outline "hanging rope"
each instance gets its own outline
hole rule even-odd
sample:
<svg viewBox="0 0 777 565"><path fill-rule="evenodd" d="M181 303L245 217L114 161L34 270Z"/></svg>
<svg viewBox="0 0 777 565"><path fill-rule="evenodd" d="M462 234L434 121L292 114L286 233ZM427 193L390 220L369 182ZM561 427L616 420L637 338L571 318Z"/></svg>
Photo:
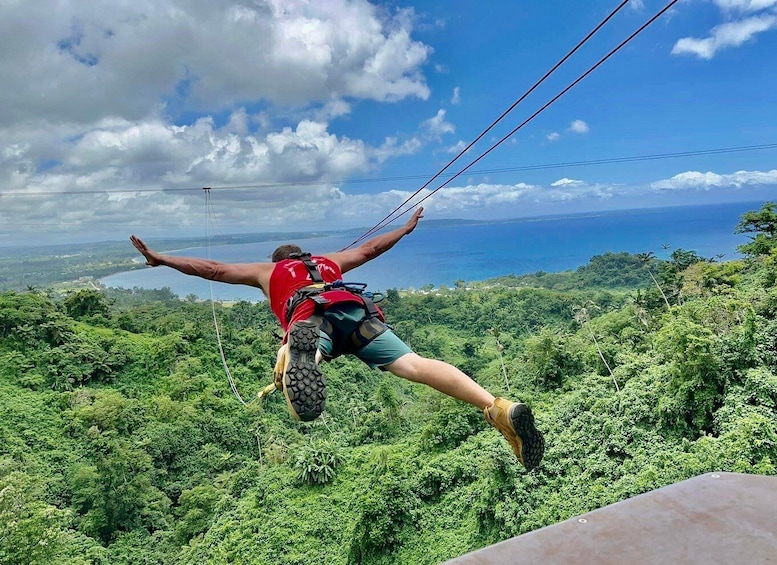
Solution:
<svg viewBox="0 0 777 565"><path fill-rule="evenodd" d="M227 362L221 337L221 332L216 311L213 282L209 280L210 299L213 318L218 347L222 363L231 389L234 395L243 406L249 406L260 397L255 397L251 401L247 402L241 397ZM207 225L206 228L207 239L206 252L206 258L210 260L211 234L211 222L215 227L217 224L217 218L211 202L210 188L202 188L205 192L206 218Z"/></svg>
<svg viewBox="0 0 777 565"><path fill-rule="evenodd" d="M625 5L626 1L620 5L571 51L523 96L517 101L481 134L429 181L416 191L373 227L340 251L348 249L409 212L464 173L530 122L610 58L676 4L680 0L672 0L663 8L607 54L523 122L494 144L473 161L427 195L399 213L396 213L405 206L474 144L509 113L512 109L542 82Z"/></svg>

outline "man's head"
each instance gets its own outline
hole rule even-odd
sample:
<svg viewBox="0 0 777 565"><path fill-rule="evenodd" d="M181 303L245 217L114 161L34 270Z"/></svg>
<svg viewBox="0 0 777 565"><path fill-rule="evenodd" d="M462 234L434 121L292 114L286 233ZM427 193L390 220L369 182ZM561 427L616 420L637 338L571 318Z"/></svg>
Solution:
<svg viewBox="0 0 777 565"><path fill-rule="evenodd" d="M303 253L300 247L296 245L292 244L285 244L278 247L272 254L271 258L273 262L278 262L284 259L289 258L291 254L298 253Z"/></svg>

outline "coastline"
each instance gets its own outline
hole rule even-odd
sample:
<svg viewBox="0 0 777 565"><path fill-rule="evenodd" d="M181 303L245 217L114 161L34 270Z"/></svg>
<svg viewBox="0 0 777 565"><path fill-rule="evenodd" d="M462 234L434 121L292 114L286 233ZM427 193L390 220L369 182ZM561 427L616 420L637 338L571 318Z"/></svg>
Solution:
<svg viewBox="0 0 777 565"><path fill-rule="evenodd" d="M483 281L509 275L524 275L541 271L557 273L576 269L588 263L591 257L610 251L635 253L654 251L659 258L666 259L673 249L696 250L701 256L711 258L721 254L729 259L735 256L736 246L747 241L746 237L732 233L742 213L755 207L752 203L635 209L538 218L524 218L512 221L476 222L421 226L408 238L386 255L364 265L346 277L351 282L365 282L372 291L384 291L391 288L413 291L425 288L451 287L464 282ZM99 279L101 283L111 287L169 288L180 296L193 295L209 300L208 282L167 269L134 269ZM277 240L248 244L185 248L185 254L229 262L248 262L265 259L277 245ZM263 300L258 289L214 283L214 297L218 300ZM348 234L298 241L311 251L325 253L348 244L353 237L352 229ZM668 242L672 249L661 251Z"/></svg>

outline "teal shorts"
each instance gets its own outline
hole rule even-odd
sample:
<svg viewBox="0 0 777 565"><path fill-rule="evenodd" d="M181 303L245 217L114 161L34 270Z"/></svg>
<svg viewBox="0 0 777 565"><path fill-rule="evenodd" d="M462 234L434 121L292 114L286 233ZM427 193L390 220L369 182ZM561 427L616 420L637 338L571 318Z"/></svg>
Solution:
<svg viewBox="0 0 777 565"><path fill-rule="evenodd" d="M391 329L387 329L365 346L353 354L372 368L383 368L412 351ZM339 336L348 337L355 331L361 322L365 319L366 313L363 307L356 303L348 302L332 306L326 310L324 317L333 326L335 339ZM325 357L331 356L333 348L332 340L328 334L320 331L319 349Z"/></svg>

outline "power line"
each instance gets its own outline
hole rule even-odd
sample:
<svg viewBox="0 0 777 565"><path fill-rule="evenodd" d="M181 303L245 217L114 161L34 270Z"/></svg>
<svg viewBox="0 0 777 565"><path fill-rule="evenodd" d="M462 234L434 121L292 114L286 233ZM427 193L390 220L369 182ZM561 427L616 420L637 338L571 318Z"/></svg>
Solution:
<svg viewBox="0 0 777 565"><path fill-rule="evenodd" d="M721 154L746 152L773 149L777 149L777 143L723 147L676 152L636 155L585 160L533 164L520 166L470 170L470 174L500 174L514 172L546 170L608 164L624 163ZM146 193L161 192L202 191L202 186L180 188L128 189L113 190L101 189L78 190L74 191L0 192L0 197L19 196L42 196L100 194L116 194L134 192ZM329 181L335 184L357 184L404 181L428 178L427 174L418 174L358 179L348 179ZM211 186L212 190L231 190L273 188L313 185L323 182L306 181L302 182L268 183L244 185ZM443 173L441 177L452 177L456 173Z"/></svg>
<svg viewBox="0 0 777 565"><path fill-rule="evenodd" d="M594 165L657 160L685 157L744 152L772 149L777 148L777 143L726 147L674 152L616 157L586 160L535 164L521 166L471 170L470 174L499 174L503 173L577 167ZM6 192L0 192L0 196L72 195L93 194L106 194L136 192L201 191L203 187L185 187L187 188L125 189L115 190L97 189L72 191ZM358 184L370 182L393 182L403 180L413 180L427 177L429 175L404 175L398 176L379 177L368 179L345 179L331 182L335 184ZM214 190L248 189L259 188L277 188L295 186L320 184L312 181L299 183L292 182L284 183L244 185L231 185L208 187ZM441 175L451 177L456 173L448 173Z"/></svg>
<svg viewBox="0 0 777 565"><path fill-rule="evenodd" d="M417 206L465 172L531 121L589 75L654 22L680 0L671 0L668 4L591 67L518 126L503 137L465 167L423 198L395 216L393 215L411 201L428 183L419 189L373 227L343 249L344 250L362 241L382 228L409 212L413 207Z"/></svg>
<svg viewBox="0 0 777 565"><path fill-rule="evenodd" d="M698 150L620 157L598 159L524 166L486 170L469 171L473 173L486 174L521 171L542 170L604 164L647 161L694 156L700 156L720 154L742 152L777 148L777 143Z"/></svg>

